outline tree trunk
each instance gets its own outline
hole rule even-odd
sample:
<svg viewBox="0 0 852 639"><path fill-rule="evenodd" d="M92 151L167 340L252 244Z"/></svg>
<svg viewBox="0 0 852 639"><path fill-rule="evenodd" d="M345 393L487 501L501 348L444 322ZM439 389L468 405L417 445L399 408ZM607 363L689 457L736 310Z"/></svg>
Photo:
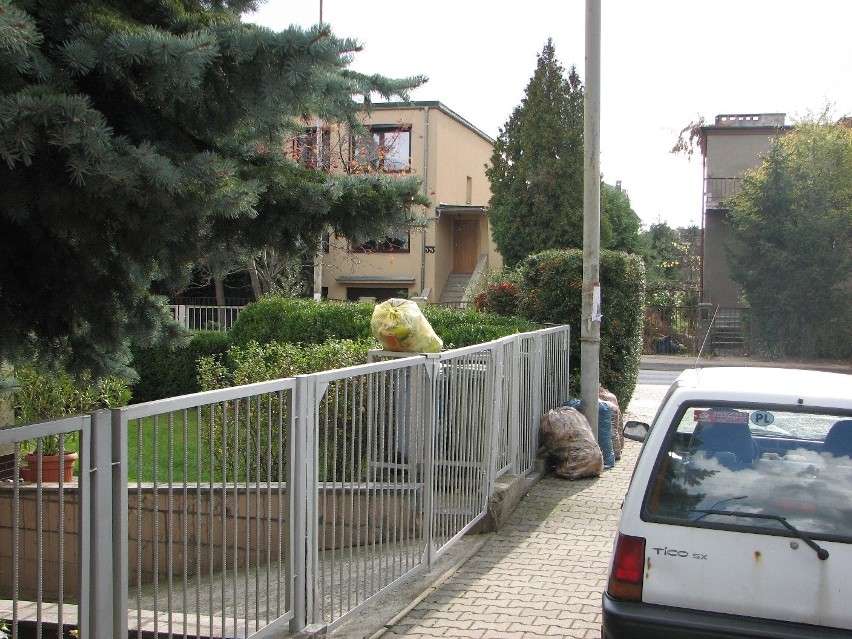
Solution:
<svg viewBox="0 0 852 639"><path fill-rule="evenodd" d="M252 258L248 266L248 271L250 276L251 284L255 300L258 301L261 299L263 293L261 284L258 276L256 259Z"/></svg>
<svg viewBox="0 0 852 639"><path fill-rule="evenodd" d="M223 280L220 276L214 276L213 278L216 298L218 309L218 323L220 327L224 327L226 323L225 298Z"/></svg>

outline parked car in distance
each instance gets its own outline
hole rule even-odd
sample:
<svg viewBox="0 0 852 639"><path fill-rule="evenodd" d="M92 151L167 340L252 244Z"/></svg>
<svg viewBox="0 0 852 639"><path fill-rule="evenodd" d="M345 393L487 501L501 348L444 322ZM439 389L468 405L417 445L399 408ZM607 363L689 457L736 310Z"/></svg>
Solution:
<svg viewBox="0 0 852 639"><path fill-rule="evenodd" d="M603 639L785 637L852 637L852 376L827 372L759 367L717 368L686 370L669 389L651 425L628 422L624 435L645 440L624 500L603 601Z"/></svg>

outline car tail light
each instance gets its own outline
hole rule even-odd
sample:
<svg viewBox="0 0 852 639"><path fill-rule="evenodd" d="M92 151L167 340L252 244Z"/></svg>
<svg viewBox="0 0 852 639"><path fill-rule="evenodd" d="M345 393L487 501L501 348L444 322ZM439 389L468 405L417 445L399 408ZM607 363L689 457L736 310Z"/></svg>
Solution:
<svg viewBox="0 0 852 639"><path fill-rule="evenodd" d="M607 588L608 594L614 598L640 601L642 596L642 592L645 556L645 539L619 534L615 547L613 564Z"/></svg>

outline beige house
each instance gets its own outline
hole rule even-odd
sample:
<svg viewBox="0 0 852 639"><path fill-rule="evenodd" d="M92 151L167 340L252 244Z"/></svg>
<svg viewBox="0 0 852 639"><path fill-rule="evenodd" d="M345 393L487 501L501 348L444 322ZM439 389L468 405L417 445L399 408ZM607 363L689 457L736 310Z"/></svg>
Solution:
<svg viewBox="0 0 852 639"><path fill-rule="evenodd" d="M789 130L783 113L766 113L762 114L733 114L717 115L714 124L701 127L700 144L703 157L704 185L703 234L701 289L703 301L721 307L732 308L741 306L739 287L731 280L726 254L729 230L728 211L725 205L725 199L739 188L741 173L759 165L763 154L770 149L773 139Z"/></svg>
<svg viewBox="0 0 852 639"><path fill-rule="evenodd" d="M500 268L503 262L492 240L485 208L490 197L490 186L485 172L495 141L441 102L423 102L374 104L363 120L368 132L366 136L348 136L335 155L333 142L327 141L332 161L322 164L334 172L338 158L356 164L369 163L373 169L388 173L415 174L423 180L423 192L432 202L432 207L420 213L429 221L425 228L388 229L384 237L349 240L330 235L315 276L323 297L331 300L386 299L392 297L423 298L427 301L454 304L469 300L473 287L486 268Z"/></svg>

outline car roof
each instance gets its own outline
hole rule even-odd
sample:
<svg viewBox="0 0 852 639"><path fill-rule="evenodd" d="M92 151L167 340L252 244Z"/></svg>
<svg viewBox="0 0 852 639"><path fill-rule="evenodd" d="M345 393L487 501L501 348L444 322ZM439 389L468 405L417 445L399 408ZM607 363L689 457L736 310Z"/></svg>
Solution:
<svg viewBox="0 0 852 639"><path fill-rule="evenodd" d="M807 400L805 404L833 405L844 407L852 407L852 376L840 373L812 370L747 366L743 367L711 367L685 370L678 378L676 383L682 388L693 388L702 396L715 395L719 397L729 396L733 399L753 398L759 401L770 401L775 400L779 403L791 403L800 398Z"/></svg>

